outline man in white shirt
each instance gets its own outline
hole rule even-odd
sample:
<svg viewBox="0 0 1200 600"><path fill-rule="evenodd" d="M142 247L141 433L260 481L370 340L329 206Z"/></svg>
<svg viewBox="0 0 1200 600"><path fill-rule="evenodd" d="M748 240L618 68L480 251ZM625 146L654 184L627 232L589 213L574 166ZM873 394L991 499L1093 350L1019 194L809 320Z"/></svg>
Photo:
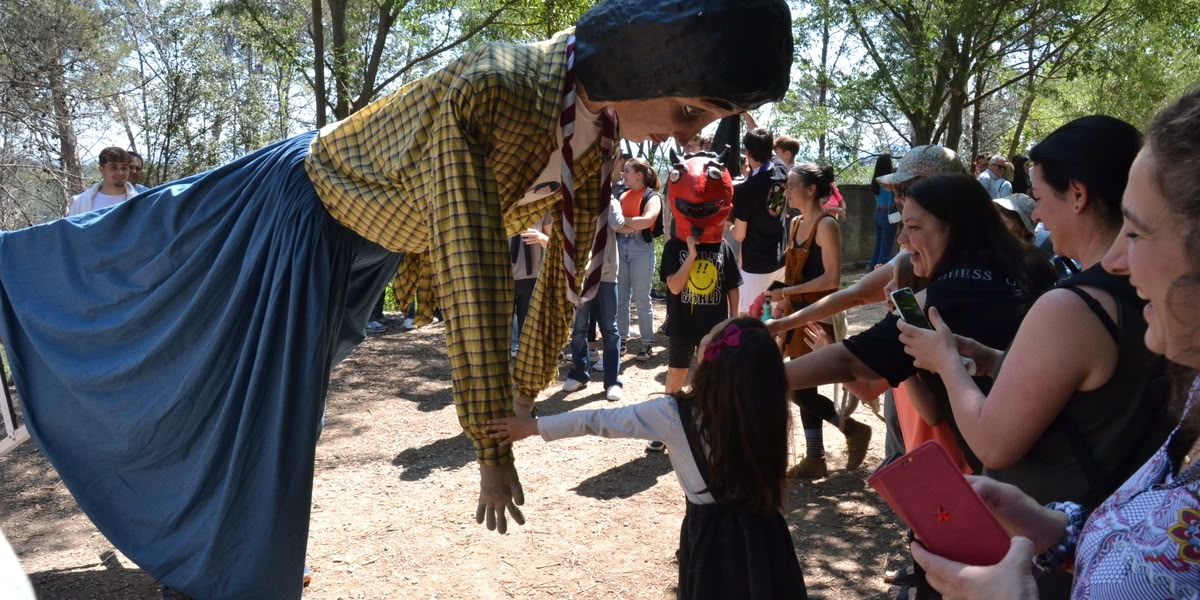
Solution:
<svg viewBox="0 0 1200 600"><path fill-rule="evenodd" d="M128 182L128 176L131 157L127 151L118 147L108 147L101 151L99 157L99 165L102 181L92 186L74 198L68 210L67 217L118 204L135 196L139 193L132 183Z"/></svg>
<svg viewBox="0 0 1200 600"><path fill-rule="evenodd" d="M993 199L1002 198L1007 198L1012 192L1012 187L1011 182L1004 178L1006 158L998 154L992 156L987 167L976 179L988 190L989 194Z"/></svg>

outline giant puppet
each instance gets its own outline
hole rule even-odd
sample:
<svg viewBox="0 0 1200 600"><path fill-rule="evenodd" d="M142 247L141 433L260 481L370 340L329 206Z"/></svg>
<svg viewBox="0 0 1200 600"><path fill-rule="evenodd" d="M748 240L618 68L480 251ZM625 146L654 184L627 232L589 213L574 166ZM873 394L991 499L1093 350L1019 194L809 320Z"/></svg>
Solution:
<svg viewBox="0 0 1200 600"><path fill-rule="evenodd" d="M688 139L709 122L784 97L792 59L790 12L784 0L606 0L581 17L576 27L539 44L483 44L429 76L406 85L339 123L279 142L213 170L158 187L120 206L0 235L0 327L31 434L99 530L148 573L184 593L205 598L299 598L308 528L315 451L331 369L360 342L372 304L400 265L401 281L416 281L421 273L444 302L455 405L461 424L475 446L482 476L477 518L504 532L506 513L521 523L522 490L511 453L484 435L487 419L512 414L514 396L529 400L554 377L555 355L566 339L572 303L592 295L605 238L594 233L608 193L603 187L618 131L630 140ZM559 217L514 371L509 365L507 338L513 290L505 241L550 209Z"/></svg>

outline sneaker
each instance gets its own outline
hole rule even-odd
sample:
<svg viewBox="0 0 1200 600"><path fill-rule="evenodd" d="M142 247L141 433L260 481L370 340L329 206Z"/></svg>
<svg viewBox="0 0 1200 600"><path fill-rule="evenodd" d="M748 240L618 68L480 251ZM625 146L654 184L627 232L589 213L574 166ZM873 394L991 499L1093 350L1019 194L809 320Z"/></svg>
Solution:
<svg viewBox="0 0 1200 600"><path fill-rule="evenodd" d="M380 322L376 321L369 321L365 328L366 333L375 334L381 334L387 332L387 326Z"/></svg>
<svg viewBox="0 0 1200 600"><path fill-rule="evenodd" d="M598 372L602 373L604 370L604 366L602 360L598 359L593 362L591 369L594 372Z"/></svg>
<svg viewBox="0 0 1200 600"><path fill-rule="evenodd" d="M651 356L651 351L649 347L644 347L635 355L635 360L642 362L648 360Z"/></svg>
<svg viewBox="0 0 1200 600"><path fill-rule="evenodd" d="M805 457L802 461L788 470L787 473L787 478L812 479L823 478L827 476L828 472L824 458Z"/></svg>
<svg viewBox="0 0 1200 600"><path fill-rule="evenodd" d="M569 377L563 382L561 389L564 392L573 392L582 389L586 384Z"/></svg>
<svg viewBox="0 0 1200 600"><path fill-rule="evenodd" d="M611 402L622 400L623 388L619 383L608 388L606 395L606 399Z"/></svg>
<svg viewBox="0 0 1200 600"><path fill-rule="evenodd" d="M597 350L589 349L588 354L589 362L594 364L600 362L600 354Z"/></svg>
<svg viewBox="0 0 1200 600"><path fill-rule="evenodd" d="M401 326L402 329L407 331L415 328L413 318L405 318Z"/></svg>
<svg viewBox="0 0 1200 600"><path fill-rule="evenodd" d="M305 566L302 580L303 586L307 586L311 583L313 576L313 572L311 568L307 566Z"/></svg>
<svg viewBox="0 0 1200 600"><path fill-rule="evenodd" d="M645 450L646 453L661 453L665 452L666 448L664 443L660 441L655 440L647 443Z"/></svg>
<svg viewBox="0 0 1200 600"><path fill-rule="evenodd" d="M510 354L511 358L516 358L518 354L519 346L517 345L513 345L510 349Z"/></svg>
<svg viewBox="0 0 1200 600"><path fill-rule="evenodd" d="M872 431L869 426L851 419L847 419L844 430L847 446L847 470L855 470L864 462L872 435Z"/></svg>

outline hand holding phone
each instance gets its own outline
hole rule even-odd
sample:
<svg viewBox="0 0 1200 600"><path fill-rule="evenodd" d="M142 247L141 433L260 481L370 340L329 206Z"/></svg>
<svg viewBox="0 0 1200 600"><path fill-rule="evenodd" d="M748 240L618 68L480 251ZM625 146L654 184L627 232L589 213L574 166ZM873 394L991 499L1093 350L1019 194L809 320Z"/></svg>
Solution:
<svg viewBox="0 0 1200 600"><path fill-rule="evenodd" d="M932 326L911 288L904 287L893 291L890 295L893 303L903 320L907 323L916 327L933 330ZM975 360L960 356L964 368L970 376L974 376L977 371Z"/></svg>
<svg viewBox="0 0 1200 600"><path fill-rule="evenodd" d="M933 329L931 325L911 288L906 287L895 290L891 294L892 302L899 312L902 319L907 323L914 326L926 329Z"/></svg>
<svg viewBox="0 0 1200 600"><path fill-rule="evenodd" d="M918 539L933 553L958 562L981 566L996 564L1003 559L1009 548L1010 538L988 507L957 468L944 449L936 442L931 440L881 466L867 480L913 531Z"/></svg>

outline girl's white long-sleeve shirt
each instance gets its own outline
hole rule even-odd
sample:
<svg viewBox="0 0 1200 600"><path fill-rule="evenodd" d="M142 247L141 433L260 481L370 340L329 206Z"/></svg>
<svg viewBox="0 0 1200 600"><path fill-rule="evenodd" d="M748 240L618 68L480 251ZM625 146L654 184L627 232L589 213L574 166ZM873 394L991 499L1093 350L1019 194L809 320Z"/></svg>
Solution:
<svg viewBox="0 0 1200 600"><path fill-rule="evenodd" d="M539 434L547 441L586 435L593 435L608 438L627 438L662 441L666 446L676 476L688 499L695 504L715 504L715 499L706 491L707 485L700 473L692 454L681 421L677 404L673 396L662 396L638 404L617 408L573 411L561 414L538 417L537 421Z"/></svg>

